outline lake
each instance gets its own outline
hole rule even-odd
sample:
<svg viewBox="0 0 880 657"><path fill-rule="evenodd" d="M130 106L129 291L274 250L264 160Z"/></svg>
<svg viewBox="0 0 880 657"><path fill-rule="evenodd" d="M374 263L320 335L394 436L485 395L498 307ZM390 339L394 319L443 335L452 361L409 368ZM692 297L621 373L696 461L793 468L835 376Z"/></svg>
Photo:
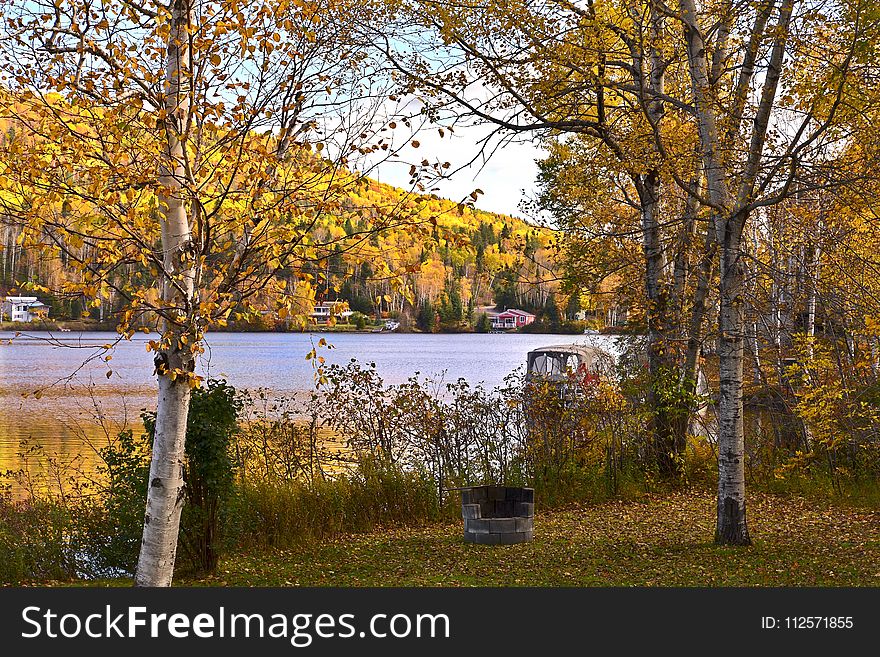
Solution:
<svg viewBox="0 0 880 657"><path fill-rule="evenodd" d="M13 333L0 333L0 463L0 471L20 468L20 441L27 440L43 445L46 451L63 460L91 452L87 443L100 447L125 424L139 430L141 409L155 409L156 389L151 353L146 352L146 343L152 336L140 334L107 352L101 347L117 340L116 333L27 333L13 339ZM447 382L463 378L474 384L480 382L491 388L501 383L505 376L524 364L528 350L552 344L589 343L612 347L612 336L506 334L461 334L329 333L210 333L196 369L204 377L223 378L238 389L266 388L278 395L301 395L315 386L313 363L305 358L314 345L327 362L343 365L355 358L363 363L374 362L387 384L401 383L417 372L424 376L443 377ZM319 339L324 338L335 348L317 347ZM105 353L113 358L104 362Z"/></svg>

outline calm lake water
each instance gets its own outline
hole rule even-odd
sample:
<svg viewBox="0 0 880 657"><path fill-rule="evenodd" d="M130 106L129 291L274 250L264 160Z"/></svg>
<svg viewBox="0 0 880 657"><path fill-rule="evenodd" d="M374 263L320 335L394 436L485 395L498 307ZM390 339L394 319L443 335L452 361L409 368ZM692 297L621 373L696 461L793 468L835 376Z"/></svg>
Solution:
<svg viewBox="0 0 880 657"><path fill-rule="evenodd" d="M0 332L0 459L0 471L20 467L19 447L23 439L42 444L47 452L66 460L88 451L87 440L98 446L108 441L100 422L104 423L110 436L126 424L138 430L140 409L155 409L156 388L151 355L144 346L151 336L141 334L112 348L110 361L105 363L103 345L116 341L115 333L27 333L7 342L14 334ZM205 377L224 378L238 389L266 388L280 395L297 395L314 387L314 369L305 356L323 336L334 348L317 348L328 363L346 364L354 357L363 363L374 362L386 383L401 383L417 372L424 376L443 376L448 382L463 378L474 384L481 381L488 387L499 385L507 374L524 365L527 351L541 346L570 343L598 343L608 347L614 339L604 336L499 334L219 333L210 335L196 370ZM32 393L43 390L39 400Z"/></svg>

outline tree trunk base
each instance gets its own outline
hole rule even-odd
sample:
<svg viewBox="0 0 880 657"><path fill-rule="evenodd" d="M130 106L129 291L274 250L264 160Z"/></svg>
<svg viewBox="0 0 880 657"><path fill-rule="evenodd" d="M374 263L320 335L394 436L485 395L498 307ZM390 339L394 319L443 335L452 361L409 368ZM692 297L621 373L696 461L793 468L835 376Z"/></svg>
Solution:
<svg viewBox="0 0 880 657"><path fill-rule="evenodd" d="M719 545L751 546L752 542L747 528L745 502L740 503L737 499L730 497L725 497L718 503L718 514L715 543Z"/></svg>

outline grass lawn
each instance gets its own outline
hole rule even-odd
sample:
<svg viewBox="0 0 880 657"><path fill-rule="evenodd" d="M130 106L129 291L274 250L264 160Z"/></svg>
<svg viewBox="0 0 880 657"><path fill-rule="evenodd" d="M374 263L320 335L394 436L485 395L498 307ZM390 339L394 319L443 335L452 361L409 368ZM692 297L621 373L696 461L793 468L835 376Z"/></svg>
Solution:
<svg viewBox="0 0 880 657"><path fill-rule="evenodd" d="M828 506L798 498L751 493L748 511L754 546L747 548L721 548L713 545L714 499L709 493L689 492L547 512L536 516L535 542L508 546L482 546L463 543L461 523L443 523L421 528L391 529L370 534L348 536L314 547L265 553L229 555L222 563L216 577L198 580L177 579L179 585L287 586L813 586L880 586L880 512Z"/></svg>

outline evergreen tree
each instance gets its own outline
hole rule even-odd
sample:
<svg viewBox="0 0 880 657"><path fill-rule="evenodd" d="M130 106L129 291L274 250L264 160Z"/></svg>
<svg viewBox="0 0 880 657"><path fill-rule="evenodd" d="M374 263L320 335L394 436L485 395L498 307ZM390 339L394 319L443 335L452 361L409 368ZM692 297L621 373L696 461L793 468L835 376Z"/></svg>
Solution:
<svg viewBox="0 0 880 657"><path fill-rule="evenodd" d="M548 328L554 331L559 331L562 327L562 318L554 295L550 295L547 300L543 309L542 315L542 319Z"/></svg>
<svg viewBox="0 0 880 657"><path fill-rule="evenodd" d="M516 286L516 274L511 269L505 268L499 275L493 288L493 294L497 310L504 310L508 308L512 308L518 306L518 296Z"/></svg>
<svg viewBox="0 0 880 657"><path fill-rule="evenodd" d="M345 266L343 256L343 252L340 246L336 245L329 259L328 268L330 275L341 275L345 273Z"/></svg>
<svg viewBox="0 0 880 657"><path fill-rule="evenodd" d="M464 310L458 283L452 278L448 278L446 284L439 308L439 312L441 323L445 325L456 325L462 321L464 315L463 310Z"/></svg>
<svg viewBox="0 0 880 657"><path fill-rule="evenodd" d="M459 322L464 318L464 309L460 291L460 285L457 280L449 279L447 282L447 298L449 299L451 314L450 321Z"/></svg>
<svg viewBox="0 0 880 657"><path fill-rule="evenodd" d="M579 290L575 290L570 296L566 308L566 317L569 321L573 321L577 319L578 313L582 310L580 300L580 294Z"/></svg>
<svg viewBox="0 0 880 657"><path fill-rule="evenodd" d="M496 243L496 237L494 232L494 228L492 224L487 222L481 222L480 226L480 230L482 241L485 245L490 245Z"/></svg>
<svg viewBox="0 0 880 657"><path fill-rule="evenodd" d="M491 321L486 313L481 313L478 319L474 330L478 333L488 333L491 329Z"/></svg>
<svg viewBox="0 0 880 657"><path fill-rule="evenodd" d="M435 320L435 312L433 306L429 300L425 297L419 305L419 307L416 319L416 324L419 329L424 332L433 332Z"/></svg>

